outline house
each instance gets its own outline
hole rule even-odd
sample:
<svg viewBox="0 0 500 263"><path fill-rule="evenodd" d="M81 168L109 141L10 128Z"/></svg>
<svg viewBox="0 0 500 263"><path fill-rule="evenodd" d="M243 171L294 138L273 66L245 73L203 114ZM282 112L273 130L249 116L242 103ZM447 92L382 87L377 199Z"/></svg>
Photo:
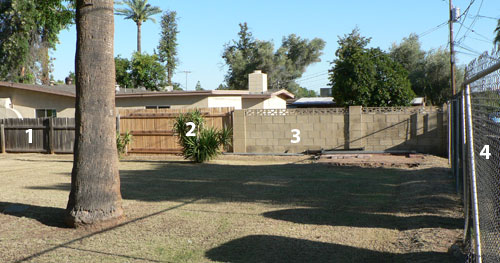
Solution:
<svg viewBox="0 0 500 263"><path fill-rule="evenodd" d="M249 75L249 90L217 90L156 92L137 89L121 89L116 91L115 99L116 107L123 109L168 108L199 108L232 107L236 109L286 109L286 100L295 96L286 90L272 91L267 91L267 74L257 71ZM0 118L9 118L13 116L13 111L18 112L16 116L25 118L46 117L74 117L75 111L75 85L48 86L23 84L0 81L0 99L5 102L0 104ZM6 113L8 108L10 114Z"/></svg>
<svg viewBox="0 0 500 263"><path fill-rule="evenodd" d="M290 101L289 102L288 108L322 108L335 107L335 102L333 98L334 97L307 97L305 98L301 98L296 100Z"/></svg>

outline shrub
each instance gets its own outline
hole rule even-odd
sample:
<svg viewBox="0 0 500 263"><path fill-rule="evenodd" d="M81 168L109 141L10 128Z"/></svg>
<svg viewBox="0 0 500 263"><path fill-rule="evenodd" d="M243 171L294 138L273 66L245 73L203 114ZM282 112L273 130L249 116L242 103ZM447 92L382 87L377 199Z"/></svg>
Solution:
<svg viewBox="0 0 500 263"><path fill-rule="evenodd" d="M186 159L190 159L196 162L201 163L214 158L220 153L221 146L226 150L231 144L231 129L223 128L221 131L214 128L205 128L204 119L200 111L196 110L186 114L181 114L176 120L174 127L175 132L178 134L180 143L183 149L183 155ZM196 136L187 136L187 134L192 129L192 125L188 125L187 122L191 122L195 124L194 130L192 132Z"/></svg>
<svg viewBox="0 0 500 263"><path fill-rule="evenodd" d="M127 147L132 140L132 136L128 130L124 135L120 135L120 134L118 131L117 134L116 141L118 154L121 156L122 154L126 154L127 152Z"/></svg>

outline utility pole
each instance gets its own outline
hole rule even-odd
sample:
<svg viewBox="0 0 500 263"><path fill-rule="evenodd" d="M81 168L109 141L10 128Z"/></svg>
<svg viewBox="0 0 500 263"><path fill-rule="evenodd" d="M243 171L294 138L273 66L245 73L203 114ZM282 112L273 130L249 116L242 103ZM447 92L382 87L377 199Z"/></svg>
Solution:
<svg viewBox="0 0 500 263"><path fill-rule="evenodd" d="M456 88L455 65L455 61L454 40L453 23L457 21L458 17L457 18L457 13L453 7L452 2L452 0L449 0L449 14L450 18L449 22L450 36L450 50L451 80L452 94L455 95L457 91Z"/></svg>
<svg viewBox="0 0 500 263"><path fill-rule="evenodd" d="M187 92L188 89L187 85L188 83L188 74L193 72L189 71L181 71L181 73L185 73L186 75L186 81L185 84L186 82L185 86Z"/></svg>

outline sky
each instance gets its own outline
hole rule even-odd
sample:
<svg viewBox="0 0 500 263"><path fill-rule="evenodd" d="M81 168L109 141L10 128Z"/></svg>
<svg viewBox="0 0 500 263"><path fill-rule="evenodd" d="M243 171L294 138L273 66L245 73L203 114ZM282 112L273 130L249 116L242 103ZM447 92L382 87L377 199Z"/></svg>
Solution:
<svg viewBox="0 0 500 263"><path fill-rule="evenodd" d="M178 15L178 58L180 62L173 79L185 88L187 75L187 89L192 91L199 80L203 89L215 89L223 82L227 69L222 58L224 45L238 38L239 24L246 21L255 39L273 41L276 50L281 44L282 38L292 33L307 39L320 38L327 41L320 62L310 65L298 83L302 86L316 91L327 86L328 80L328 70L333 66L329 63L334 60L339 38L349 33L357 26L360 30L361 35L372 38L369 47L379 47L386 51L395 43L399 43L405 37L412 33L419 34L423 50L449 48L449 30L447 22L449 18L449 0L421 0L417 1L403 0L353 0L349 1L327 0L255 0L251 1L231 0L149 0L149 4L168 10L176 11ZM454 26L455 38L457 42L457 64L462 65L467 64L484 51L491 51L493 47L494 30L500 17L500 0L454 0L453 4L463 11L470 5L467 15L462 17ZM59 34L59 43L51 55L55 59L53 75L56 80L63 80L74 68L74 61L76 46L76 30L74 25ZM129 58L136 49L136 24L131 20L125 20L123 16L115 16L115 56ZM142 52L152 54L158 45L161 31L160 23L161 15L156 15L157 24L149 21L142 25ZM186 75L183 71L192 72Z"/></svg>

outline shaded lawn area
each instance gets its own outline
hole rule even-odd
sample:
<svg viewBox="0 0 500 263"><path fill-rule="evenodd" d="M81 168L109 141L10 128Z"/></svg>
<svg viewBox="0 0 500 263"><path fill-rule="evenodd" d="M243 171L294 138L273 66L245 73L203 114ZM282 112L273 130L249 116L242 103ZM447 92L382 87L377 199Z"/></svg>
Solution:
<svg viewBox="0 0 500 263"><path fill-rule="evenodd" d="M71 164L71 156L21 155L8 155L0 160L0 175L3 182L0 186L0 254L5 262L143 262L457 262L448 250L461 233L462 222L458 199L453 193L453 180L442 162L430 162L420 168L406 169L335 167L301 159L236 157L217 160L207 164L193 164L178 160L122 160L120 170L126 222L114 228L97 231L73 230L64 227L62 219L69 192Z"/></svg>

